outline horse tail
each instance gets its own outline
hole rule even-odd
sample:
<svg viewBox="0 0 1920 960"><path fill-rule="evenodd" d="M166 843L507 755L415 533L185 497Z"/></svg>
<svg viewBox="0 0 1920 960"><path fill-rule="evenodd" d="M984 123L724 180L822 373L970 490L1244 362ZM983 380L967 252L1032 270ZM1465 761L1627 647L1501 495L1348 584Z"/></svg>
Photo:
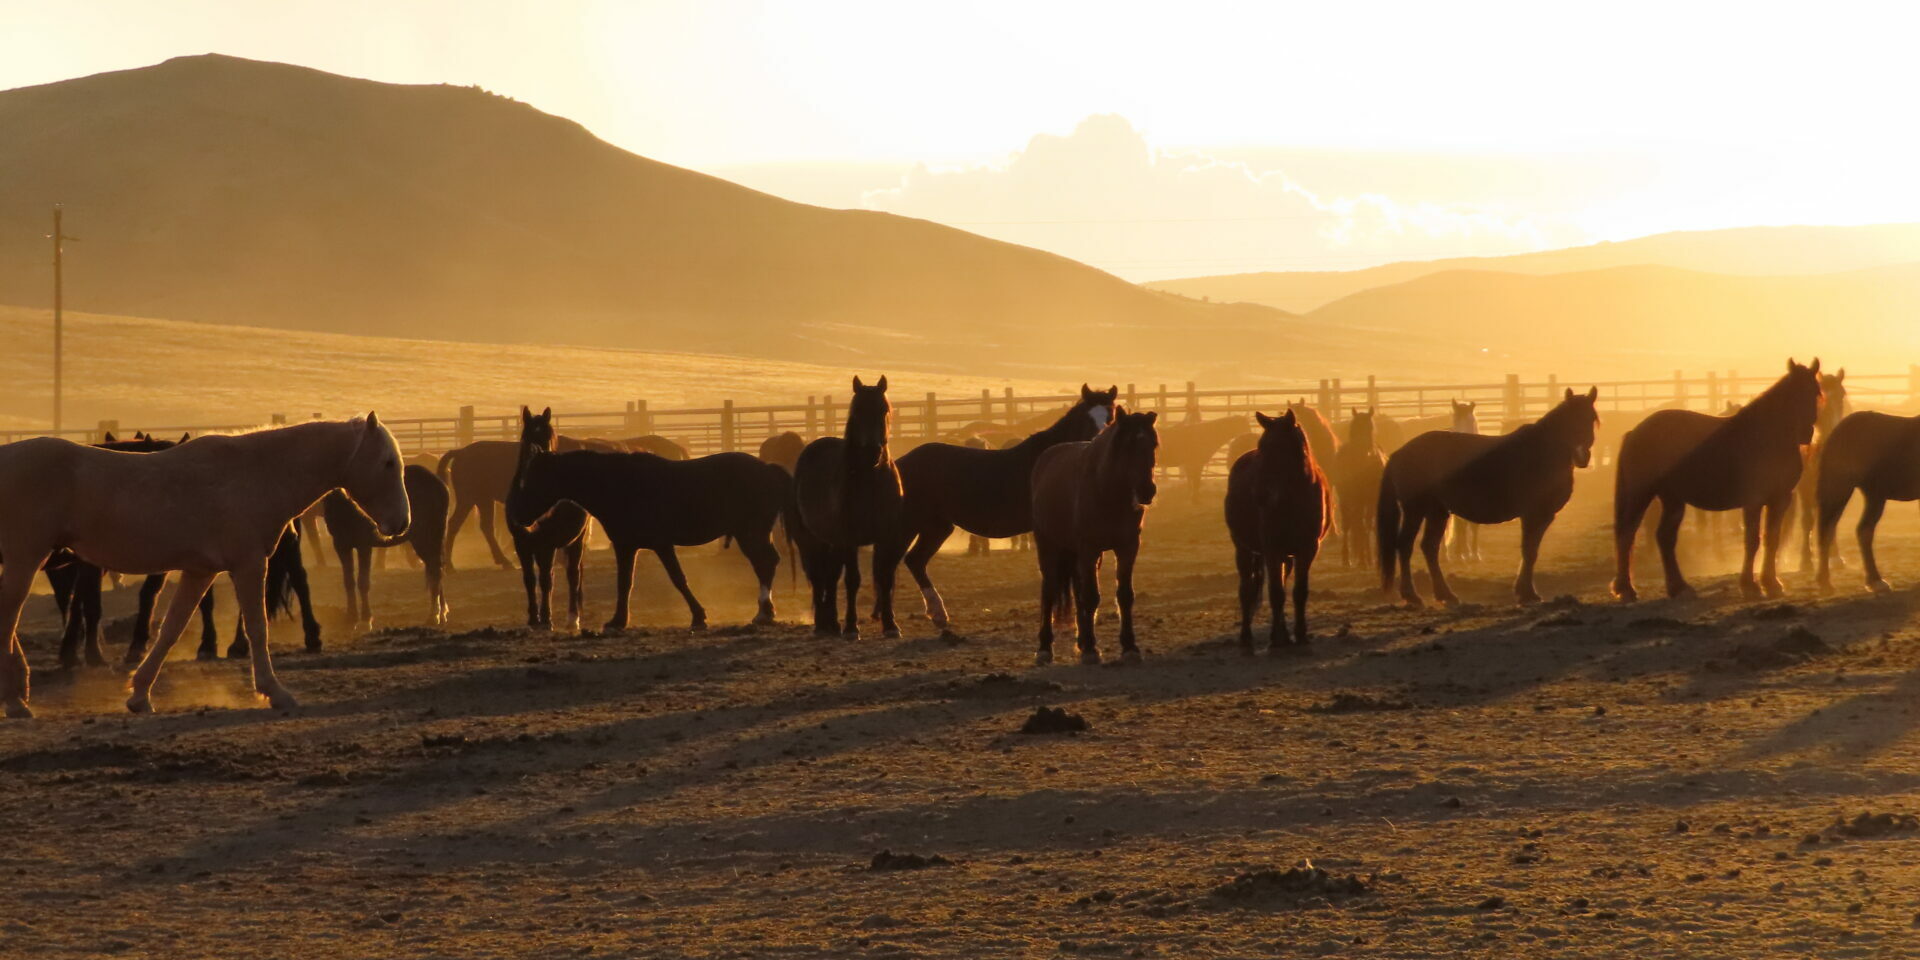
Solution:
<svg viewBox="0 0 1920 960"><path fill-rule="evenodd" d="M1376 550L1382 581L1382 590L1391 592L1393 585L1400 520L1400 501L1395 491L1391 470L1383 470L1376 512Z"/></svg>
<svg viewBox="0 0 1920 960"><path fill-rule="evenodd" d="M721 549L724 551L728 550L732 548L733 538L732 533L724 534L721 544Z"/></svg>
<svg viewBox="0 0 1920 960"><path fill-rule="evenodd" d="M298 561L300 546L300 535L296 521L286 529L268 561L265 589L265 608L268 619L276 619L283 613L290 613L292 579L291 574L291 564Z"/></svg>
<svg viewBox="0 0 1920 960"><path fill-rule="evenodd" d="M454 457L459 452L459 448L445 452L439 459L435 469L435 474L442 482L447 482L449 477L448 472Z"/></svg>

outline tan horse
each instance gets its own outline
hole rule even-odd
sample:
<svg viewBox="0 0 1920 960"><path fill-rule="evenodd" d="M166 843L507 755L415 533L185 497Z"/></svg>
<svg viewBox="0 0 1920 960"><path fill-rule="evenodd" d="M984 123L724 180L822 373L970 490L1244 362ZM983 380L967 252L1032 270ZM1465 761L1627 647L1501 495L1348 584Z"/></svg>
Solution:
<svg viewBox="0 0 1920 960"><path fill-rule="evenodd" d="M1248 420L1246 414L1232 414L1218 419L1162 427L1158 430L1159 444L1158 462L1165 468L1179 470L1186 481L1192 498L1197 502L1200 496L1201 477L1206 466L1220 450L1246 431Z"/></svg>
<svg viewBox="0 0 1920 960"><path fill-rule="evenodd" d="M1375 439L1375 411L1371 407L1363 411L1356 407L1352 412L1347 440L1333 457L1332 480L1336 490L1343 565L1351 566L1356 560L1364 567L1372 562L1377 504L1386 459Z"/></svg>
<svg viewBox="0 0 1920 960"><path fill-rule="evenodd" d="M51 437L0 446L0 554L9 559L0 575L0 623L8 642L0 667L0 701L9 717L30 717L28 664L17 637L18 621L34 575L51 552L64 547L99 567L133 575L182 571L159 635L132 677L128 708L137 713L151 712L150 690L171 648L215 577L225 571L233 581L250 644L254 689L278 709L298 705L274 674L268 647L265 590L267 562L285 527L333 488L344 488L388 537L406 532L410 518L398 449L393 437L372 414L362 420L313 422L233 436L207 436L159 453L133 454L102 450Z"/></svg>
<svg viewBox="0 0 1920 960"><path fill-rule="evenodd" d="M1845 370L1844 366L1832 375L1821 375L1824 402L1815 425L1814 439L1803 450L1803 472L1795 493L1800 530L1797 535L1801 542L1800 572L1807 572L1814 567L1813 545L1818 524L1819 481L1823 450L1837 426L1849 414L1845 383ZM1831 562L1840 562L1838 553L1830 553Z"/></svg>
<svg viewBox="0 0 1920 960"><path fill-rule="evenodd" d="M480 440L450 451L443 455L435 466L436 475L448 486L452 499L444 545L446 572L454 571L452 559L455 539L470 512L478 511L478 525L495 563L500 569L509 570L514 567L499 545L495 532L495 504L504 505L514 474L520 463L520 443L516 441ZM630 442L563 436L556 437L555 452L569 452L586 449L604 452L627 452Z"/></svg>

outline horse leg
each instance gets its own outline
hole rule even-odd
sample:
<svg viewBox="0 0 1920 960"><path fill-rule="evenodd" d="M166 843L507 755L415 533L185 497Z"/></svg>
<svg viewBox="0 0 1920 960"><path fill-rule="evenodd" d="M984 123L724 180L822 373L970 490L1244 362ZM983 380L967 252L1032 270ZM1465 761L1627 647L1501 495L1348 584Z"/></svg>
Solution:
<svg viewBox="0 0 1920 960"><path fill-rule="evenodd" d="M0 700L6 717L20 719L31 718L33 714L27 703L30 696L30 669L17 633L20 615L31 589L33 578L44 565L49 551L42 552L37 556L15 550L11 561L0 567L0 629L6 633L6 647L0 661Z"/></svg>
<svg viewBox="0 0 1920 960"><path fill-rule="evenodd" d="M310 653L317 653L322 650L321 627L314 612L309 583L303 563L292 564L288 572L289 584L301 607L301 617L305 649Z"/></svg>
<svg viewBox="0 0 1920 960"><path fill-rule="evenodd" d="M438 627L448 622L450 610L445 600L444 585L444 560L437 556L429 556L423 551L419 553L420 564L424 569L425 582L430 604L430 622ZM414 547L420 546L416 540Z"/></svg>
<svg viewBox="0 0 1920 960"><path fill-rule="evenodd" d="M1116 566L1116 599L1119 610L1119 640L1123 662L1139 662L1142 656L1137 645L1134 623L1133 607L1135 596L1133 585L1133 575L1139 547L1136 540L1130 543L1124 543L1115 548Z"/></svg>
<svg viewBox="0 0 1920 960"><path fill-rule="evenodd" d="M102 583L105 575L100 568L88 564L82 572L76 590L76 597L84 620L85 638L85 659L88 666L105 666L107 662L101 642L100 622L102 617Z"/></svg>
<svg viewBox="0 0 1920 960"><path fill-rule="evenodd" d="M214 620L214 610L215 604L213 593L210 588L203 592L197 606L201 623L201 640L197 654L198 659L210 660L218 657L218 640L217 627Z"/></svg>
<svg viewBox="0 0 1920 960"><path fill-rule="evenodd" d="M697 633L707 631L706 613L695 597L689 587L673 546L669 545L655 551L672 584L687 604L691 618L690 631ZM850 592L848 611L849 625L853 623L855 616L851 593ZM857 573L850 575L850 582L857 588Z"/></svg>
<svg viewBox="0 0 1920 960"><path fill-rule="evenodd" d="M272 666L268 626L265 609L265 584L267 563L264 559L258 562L240 565L229 572L248 637L254 690L266 699L274 709L291 709L298 706L297 700L279 682Z"/></svg>
<svg viewBox="0 0 1920 960"><path fill-rule="evenodd" d="M872 574L875 592L875 605L878 613L884 639L897 639L901 635L895 619L894 604L894 587L902 552L898 539L889 537L876 540L871 552Z"/></svg>
<svg viewBox="0 0 1920 960"><path fill-rule="evenodd" d="M860 637L857 613L857 599L861 582L859 572L859 547L847 547L840 555L846 598L846 612L842 633L846 639L856 640Z"/></svg>
<svg viewBox="0 0 1920 960"><path fill-rule="evenodd" d="M1272 617L1270 627L1268 653L1275 654L1282 652L1290 640L1286 623L1285 598L1287 559L1279 550L1270 550L1264 556L1266 567L1265 573L1266 585Z"/></svg>
<svg viewBox="0 0 1920 960"><path fill-rule="evenodd" d="M130 695L126 704L131 713L152 713L151 689L173 645L183 633L187 623L217 575L212 572L187 572L183 570L158 632L130 679Z"/></svg>
<svg viewBox="0 0 1920 960"><path fill-rule="evenodd" d="M538 629L546 626L541 617L541 608L539 604L534 556L534 550L528 542L530 535L514 531L512 540L521 573L527 611L527 625L531 628Z"/></svg>
<svg viewBox="0 0 1920 960"><path fill-rule="evenodd" d="M1538 603L1541 599L1535 588L1534 573L1541 542L1548 528L1554 521L1556 515L1549 513L1542 516L1523 516L1521 522L1521 562L1514 588L1517 599L1522 604Z"/></svg>
<svg viewBox="0 0 1920 960"><path fill-rule="evenodd" d="M1754 577L1756 556L1761 546L1761 535L1764 505L1742 507L1742 535L1743 539L1742 560L1738 582L1743 598L1749 601L1761 599L1762 593Z"/></svg>
<svg viewBox="0 0 1920 960"><path fill-rule="evenodd" d="M1616 570L1610 589L1613 596L1623 601L1632 602L1638 599L1632 576L1632 557L1636 539L1646 513L1654 499L1651 492L1625 489L1625 483L1616 483L1614 510L1614 533ZM1664 504L1660 527L1666 527Z"/></svg>
<svg viewBox="0 0 1920 960"><path fill-rule="evenodd" d="M1686 504L1678 498L1663 498L1661 500L1661 515L1655 530L1655 541L1661 556L1667 594L1671 599L1691 594L1692 590L1681 574L1677 553L1677 542L1686 511ZM1622 599L1632 599L1628 596Z"/></svg>
<svg viewBox="0 0 1920 960"><path fill-rule="evenodd" d="M1793 533L1800 546L1800 559L1799 572L1804 574L1814 570L1813 542L1817 523L1816 519L1817 507L1813 493L1815 485L1811 463L1804 473L1802 483L1792 496L1791 519L1798 519L1799 527Z"/></svg>
<svg viewBox="0 0 1920 960"><path fill-rule="evenodd" d="M479 512L478 519L480 530L492 554L494 563L501 569L510 569L509 561L500 548L495 533L495 521L496 505L494 501L488 500L480 503L477 508Z"/></svg>
<svg viewBox="0 0 1920 960"><path fill-rule="evenodd" d="M1861 555L1866 587L1874 593L1886 593L1891 591L1891 586L1881 577L1874 551L1874 541L1875 531L1884 511L1886 503L1885 497L1867 496L1864 501L1862 514L1856 527L1856 535ZM1831 543L1834 524L1828 524L1823 531L1822 562L1822 580L1826 582L1826 565L1827 545ZM1834 511L1834 522L1837 523L1839 511Z"/></svg>
<svg viewBox="0 0 1920 960"><path fill-rule="evenodd" d="M370 598L370 585L373 548L369 545L359 547L357 551L357 585L360 607L360 617L358 624L362 630L371 631L373 623L373 617Z"/></svg>
<svg viewBox="0 0 1920 960"><path fill-rule="evenodd" d="M1408 606L1415 608L1423 607L1424 603L1415 586L1411 571L1411 560L1415 542L1421 535L1421 528L1426 518L1425 511L1415 509L1411 503L1404 505L1394 543L1395 557L1389 558L1389 562L1397 561L1401 597ZM1437 535L1444 536L1444 525Z"/></svg>
<svg viewBox="0 0 1920 960"><path fill-rule="evenodd" d="M1100 553L1088 550L1079 550L1074 553L1071 570L1073 595L1076 608L1076 645L1079 649L1081 665L1097 665L1101 659L1097 646L1095 631L1096 614L1099 606L1098 561Z"/></svg>
<svg viewBox="0 0 1920 960"><path fill-rule="evenodd" d="M1059 567L1060 551L1050 545L1037 548L1041 578L1040 623L1035 661L1035 666L1044 666L1053 662L1054 618L1053 613L1062 584Z"/></svg>
<svg viewBox="0 0 1920 960"><path fill-rule="evenodd" d="M131 666L137 665L146 648L151 632L151 622L156 597L166 581L166 574L153 574L145 577L138 595L137 610L133 625L133 635L128 649L122 661L123 665Z"/></svg>
<svg viewBox="0 0 1920 960"><path fill-rule="evenodd" d="M1776 599L1785 595L1785 589L1777 575L1778 556L1783 529L1793 505L1791 490L1788 494L1765 506L1764 551L1761 568L1760 587L1767 597Z"/></svg>
<svg viewBox="0 0 1920 960"><path fill-rule="evenodd" d="M334 549L339 562L347 608L347 618L350 625L357 625L359 618L355 588L355 581L353 567L353 551L350 545L336 539L334 543Z"/></svg>
<svg viewBox="0 0 1920 960"><path fill-rule="evenodd" d="M1241 615L1239 635L1239 642L1243 654L1251 655L1254 651L1252 621L1260 602L1262 585L1259 555L1253 551L1242 548L1235 548L1235 560L1238 577L1239 598Z"/></svg>
<svg viewBox="0 0 1920 960"><path fill-rule="evenodd" d="M538 614L541 626L551 630L552 624L551 604L552 582L552 571L555 549L543 547L535 547L532 551L537 578Z"/></svg>
<svg viewBox="0 0 1920 960"><path fill-rule="evenodd" d="M1310 569L1317 554L1317 545L1309 545L1295 558L1294 580L1292 589L1295 621L1294 640L1295 644L1307 644L1310 640L1307 625L1307 602L1309 594L1309 581Z"/></svg>
<svg viewBox="0 0 1920 960"><path fill-rule="evenodd" d="M82 625L74 599L75 587L78 580L78 569L83 563L77 560L44 571L54 595L57 610L61 616L62 630L62 639L59 651L59 662L63 670L73 670L79 667L78 647Z"/></svg>
<svg viewBox="0 0 1920 960"><path fill-rule="evenodd" d="M944 521L925 525L919 530L905 556L905 565L921 591L928 618L944 637L952 634L952 625L943 599L931 580L928 571L928 565L954 531L954 524Z"/></svg>
<svg viewBox="0 0 1920 960"><path fill-rule="evenodd" d="M616 584L614 599L615 607L612 616L603 626L603 630L609 632L622 631L628 628L630 621L630 596L638 547L630 543L617 542L612 545L615 562Z"/></svg>
<svg viewBox="0 0 1920 960"><path fill-rule="evenodd" d="M474 509L474 505L468 501L456 500L450 511L447 528L441 546L443 569L447 572L454 572L454 565L452 555L455 538L469 513Z"/></svg>
<svg viewBox="0 0 1920 960"><path fill-rule="evenodd" d="M1441 567L1441 547L1451 516L1446 507L1435 504L1428 513L1426 530L1421 542L1422 552L1427 564L1433 593L1437 602L1445 606L1457 603L1458 599L1448 585Z"/></svg>
<svg viewBox="0 0 1920 960"><path fill-rule="evenodd" d="M773 599L773 586L780 559L778 550L774 547L768 535L748 534L735 538L742 554L750 561L759 589L756 614L751 623L760 626L772 625L777 621Z"/></svg>

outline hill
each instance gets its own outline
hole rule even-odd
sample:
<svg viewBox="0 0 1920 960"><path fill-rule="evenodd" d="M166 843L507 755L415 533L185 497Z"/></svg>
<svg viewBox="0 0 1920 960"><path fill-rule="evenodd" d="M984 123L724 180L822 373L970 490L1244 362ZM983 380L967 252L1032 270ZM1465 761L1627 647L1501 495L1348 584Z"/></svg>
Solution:
<svg viewBox="0 0 1920 960"><path fill-rule="evenodd" d="M460 405L474 404L480 414L510 415L519 404L552 405L561 412L617 412L633 399L646 399L654 409L715 405L728 397L743 405L800 401L810 394L846 396L849 372L827 366L727 356L539 345L504 350L494 345L278 330L69 312L66 318L67 425L89 426L103 419L116 419L129 429L162 425L264 423L276 412L298 420L317 412L335 418L374 409L391 418L453 416ZM0 307L0 408L0 428L44 429L49 413L51 344L46 310ZM1068 383L914 373L893 377L903 391L963 396L1012 386L1020 394L1060 392Z"/></svg>
<svg viewBox="0 0 1920 960"><path fill-rule="evenodd" d="M1411 343L1380 350L1344 331L1322 331L1269 307L1206 304L1141 288L1071 260L920 220L798 204L628 153L599 140L577 124L471 87L386 85L287 65L208 55L0 93L0 181L7 185L0 216L0 303L44 305L48 286L45 241L49 203L68 206L70 306L94 311L226 324L479 342L551 343L729 354L835 364L917 364L924 368L1020 375L1093 368L1190 376L1222 354L1295 376L1364 371L1429 372L1444 354Z"/></svg>
<svg viewBox="0 0 1920 960"><path fill-rule="evenodd" d="M1201 277L1151 282L1149 288L1195 298L1206 297L1215 301L1256 303L1301 314L1363 290L1400 283L1443 272L1467 270L1535 275L1599 270L1613 267L1655 265L1711 273L1758 276L1831 273L1920 261L1920 223L1857 226L1779 226L1665 233L1631 240L1509 256L1398 262L1361 270L1329 272L1265 272Z"/></svg>
<svg viewBox="0 0 1920 960"><path fill-rule="evenodd" d="M1793 354L1885 373L1920 359L1920 332L1911 321L1920 311L1920 263L1807 276L1747 277L1647 266L1537 276L1483 271L1448 271L1357 293L1313 311L1308 317L1332 325L1361 325L1429 337L1448 336L1496 355L1518 356L1576 377L1610 376L1645 371L1722 369L1731 363L1751 372L1769 370Z"/></svg>

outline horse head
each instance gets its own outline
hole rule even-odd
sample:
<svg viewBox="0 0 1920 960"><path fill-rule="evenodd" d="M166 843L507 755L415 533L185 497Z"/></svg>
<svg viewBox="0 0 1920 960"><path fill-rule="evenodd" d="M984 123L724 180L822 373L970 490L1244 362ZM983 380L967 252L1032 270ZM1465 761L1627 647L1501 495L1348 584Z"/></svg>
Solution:
<svg viewBox="0 0 1920 960"><path fill-rule="evenodd" d="M1452 415L1452 430L1456 432L1476 434L1480 433L1476 414L1477 401L1461 402L1457 400L1450 400Z"/></svg>
<svg viewBox="0 0 1920 960"><path fill-rule="evenodd" d="M1811 442L1825 401L1823 390L1823 379L1820 374L1820 361L1816 356L1810 365L1801 365L1789 357L1787 374L1752 403L1744 413L1755 413L1759 408L1780 405L1784 425L1790 429L1794 442L1803 445ZM1766 404L1759 402L1764 398L1774 402Z"/></svg>
<svg viewBox="0 0 1920 960"><path fill-rule="evenodd" d="M1354 406L1349 425L1348 445L1364 450L1375 447L1375 410L1371 407L1364 410Z"/></svg>
<svg viewBox="0 0 1920 960"><path fill-rule="evenodd" d="M403 469L397 441L371 411L363 420L348 421L360 431L353 454L349 458L342 487L366 516L373 521L380 536L390 538L405 534L410 524L410 507L404 484Z"/></svg>
<svg viewBox="0 0 1920 960"><path fill-rule="evenodd" d="M1290 476L1305 476L1311 473L1308 466L1312 459L1308 437L1294 409L1290 408L1280 416L1271 417L1256 411L1255 418L1262 430L1257 445L1260 473L1277 480ZM1281 488L1280 483L1266 485L1277 494Z"/></svg>
<svg viewBox="0 0 1920 960"><path fill-rule="evenodd" d="M1105 390L1094 390L1088 384L1083 383L1078 401L1070 409L1062 420L1071 424L1072 432L1067 439L1072 442L1088 440L1097 435L1112 421L1118 392L1117 385L1111 385Z"/></svg>
<svg viewBox="0 0 1920 960"><path fill-rule="evenodd" d="M1158 412L1133 413L1115 405L1113 424L1101 435L1107 447L1105 466L1111 478L1126 487L1135 506L1151 505L1158 491L1154 478L1158 437L1155 427Z"/></svg>
<svg viewBox="0 0 1920 960"><path fill-rule="evenodd" d="M1843 366L1834 375L1821 374L1819 378L1824 399L1819 420L1819 427L1822 434L1830 432L1847 414L1847 389L1844 384L1846 372Z"/></svg>
<svg viewBox="0 0 1920 960"><path fill-rule="evenodd" d="M867 452L872 454L872 464L876 465L883 460L890 433L891 405L886 396L888 384L887 377L883 375L874 385L865 385L857 375L852 380L853 393L847 409L844 438L851 451L860 451L863 461Z"/></svg>
<svg viewBox="0 0 1920 960"><path fill-rule="evenodd" d="M524 404L520 411L522 420L517 461L506 504L508 518L518 526L530 530L557 504L558 498L544 494L534 475L537 461L555 451L558 438L552 424L551 406L536 415Z"/></svg>
<svg viewBox="0 0 1920 960"><path fill-rule="evenodd" d="M1539 421L1543 426L1550 424L1572 449L1573 466L1586 469L1590 464L1599 418L1597 410L1598 387L1594 386L1586 394L1577 394L1570 388L1566 388L1562 402Z"/></svg>

